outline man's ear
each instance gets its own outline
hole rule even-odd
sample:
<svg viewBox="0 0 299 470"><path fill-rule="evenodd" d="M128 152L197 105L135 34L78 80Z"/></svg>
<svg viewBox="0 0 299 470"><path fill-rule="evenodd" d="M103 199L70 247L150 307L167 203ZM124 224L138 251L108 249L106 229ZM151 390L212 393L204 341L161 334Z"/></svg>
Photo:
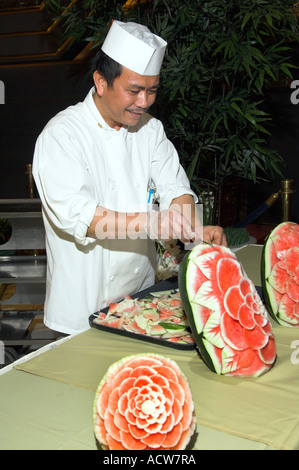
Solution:
<svg viewBox="0 0 299 470"><path fill-rule="evenodd" d="M93 75L93 78L94 82L97 92L98 95L101 96L103 95L103 92L106 86L106 81L100 72L96 71L95 71Z"/></svg>

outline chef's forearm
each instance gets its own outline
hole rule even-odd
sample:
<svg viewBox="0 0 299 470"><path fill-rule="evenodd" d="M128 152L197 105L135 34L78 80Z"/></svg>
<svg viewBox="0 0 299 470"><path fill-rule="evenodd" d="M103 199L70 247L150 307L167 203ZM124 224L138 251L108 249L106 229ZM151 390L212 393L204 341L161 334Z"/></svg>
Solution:
<svg viewBox="0 0 299 470"><path fill-rule="evenodd" d="M195 203L192 195L188 194L183 195L173 199L170 206L171 207L175 208L181 212L187 220L189 220L194 230L197 230L202 227L202 221L199 220L199 215L197 211L197 207Z"/></svg>
<svg viewBox="0 0 299 470"><path fill-rule="evenodd" d="M124 213L111 210L98 206L93 219L88 229L87 234L88 237L99 239L124 239L128 238L132 239L143 238L148 238L166 240L177 238L185 242L186 241L194 238L195 229L199 230L199 223L196 212L196 206L192 196L186 194L180 197L173 199L169 210L132 213Z"/></svg>
<svg viewBox="0 0 299 470"><path fill-rule="evenodd" d="M87 231L87 236L92 238L101 239L120 239L141 237L146 238L147 236L144 227L146 226L148 214L147 212L131 213L124 213L111 210L98 206L93 219Z"/></svg>
<svg viewBox="0 0 299 470"><path fill-rule="evenodd" d="M204 226L200 216L199 212L192 196L187 194L186 194L173 200L171 204L171 207L179 206L182 213L187 219L190 210L191 212L191 221L192 227L196 233L196 239L203 240L208 243L214 243L214 244L227 246L226 238L222 227L216 226Z"/></svg>

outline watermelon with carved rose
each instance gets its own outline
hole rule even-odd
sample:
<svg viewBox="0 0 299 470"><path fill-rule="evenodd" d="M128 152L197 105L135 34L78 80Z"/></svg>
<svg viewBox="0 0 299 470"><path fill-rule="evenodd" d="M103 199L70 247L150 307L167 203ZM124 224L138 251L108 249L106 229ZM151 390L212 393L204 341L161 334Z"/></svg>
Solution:
<svg viewBox="0 0 299 470"><path fill-rule="evenodd" d="M232 376L257 377L270 370L276 360L276 344L267 312L252 281L248 278L242 266L232 251L224 246L212 245L202 243L195 246L182 260L179 271L179 286L181 297L190 326L201 356L208 367L217 374Z"/></svg>
<svg viewBox="0 0 299 470"><path fill-rule="evenodd" d="M187 380L177 364L172 359L154 354L141 354L127 357L111 365L99 385L96 392L93 409L93 416L94 432L97 440L102 449L107 450L185 450L195 429L195 421L194 406L191 391Z"/></svg>
<svg viewBox="0 0 299 470"><path fill-rule="evenodd" d="M261 267L261 275L263 294L267 308L270 314L276 322L283 326L294 327L299 327L299 225L292 222L283 222L276 227L270 234L263 248Z"/></svg>

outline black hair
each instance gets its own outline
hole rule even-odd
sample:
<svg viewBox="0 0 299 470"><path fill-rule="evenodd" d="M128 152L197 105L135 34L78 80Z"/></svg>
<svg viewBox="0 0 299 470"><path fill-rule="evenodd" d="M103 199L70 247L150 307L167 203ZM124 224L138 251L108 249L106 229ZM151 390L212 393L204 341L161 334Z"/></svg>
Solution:
<svg viewBox="0 0 299 470"><path fill-rule="evenodd" d="M121 75L122 71L122 66L111 58L100 48L93 58L91 64L91 68L92 74L97 70L103 77L106 80L108 87L112 87L115 79L116 78Z"/></svg>

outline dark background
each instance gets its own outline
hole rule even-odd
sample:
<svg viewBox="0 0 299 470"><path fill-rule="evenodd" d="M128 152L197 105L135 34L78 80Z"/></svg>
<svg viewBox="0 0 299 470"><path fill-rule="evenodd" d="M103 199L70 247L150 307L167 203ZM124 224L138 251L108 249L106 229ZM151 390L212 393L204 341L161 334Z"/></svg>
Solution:
<svg viewBox="0 0 299 470"><path fill-rule="evenodd" d="M54 34L28 34L28 32L43 30L50 24L50 20L45 12L35 12L34 16L28 13L10 15L0 8L0 79L5 83L5 104L0 105L0 198L28 198L28 181L26 173L26 164L31 163L36 139L49 119L62 109L84 99L92 84L89 68L90 54L85 55L82 61L78 55L82 50L69 49L60 56L52 55L62 46L62 34L58 27ZM273 121L271 129L272 134L268 142L269 146L277 150L283 158L285 164L282 169L285 178L294 180L293 187L296 192L291 197L291 219L299 224L299 105L292 104L290 98L293 91L288 84L284 87L276 86L266 91L265 109L271 114ZM274 180L256 185L248 183L243 191L245 195L245 213L249 213L268 198L272 193L279 190L281 177L277 176ZM257 219L255 223L275 224L281 222L281 202L279 199L270 209ZM297 48L294 57L294 63L299 66L299 52ZM27 34L13 36L19 29L27 31ZM299 80L299 72L295 71L294 80Z"/></svg>

